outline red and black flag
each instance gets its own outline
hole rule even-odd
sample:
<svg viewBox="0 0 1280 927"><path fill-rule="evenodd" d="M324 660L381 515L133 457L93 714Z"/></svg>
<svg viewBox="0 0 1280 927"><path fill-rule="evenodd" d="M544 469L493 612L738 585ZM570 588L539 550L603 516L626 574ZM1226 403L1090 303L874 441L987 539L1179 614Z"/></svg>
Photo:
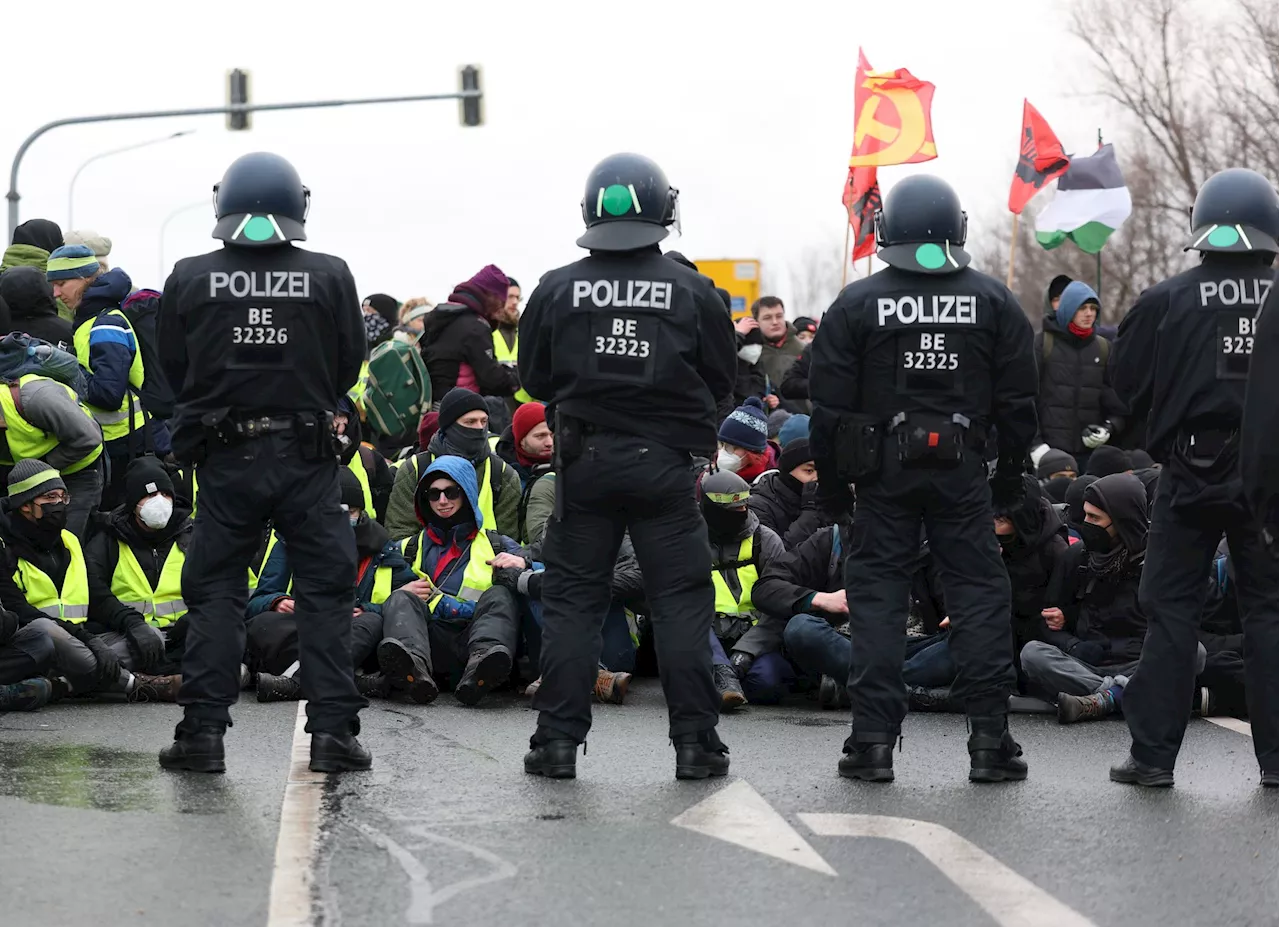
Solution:
<svg viewBox="0 0 1280 927"><path fill-rule="evenodd" d="M842 200L846 209L852 232L853 245L852 258L855 262L859 259L875 254L874 213L881 208L881 196L874 165L849 169Z"/></svg>
<svg viewBox="0 0 1280 927"><path fill-rule="evenodd" d="M1066 171L1070 162L1056 135L1036 109L1024 98L1023 123L1020 152L1009 195L1008 205L1011 212L1020 214L1028 202L1051 181Z"/></svg>

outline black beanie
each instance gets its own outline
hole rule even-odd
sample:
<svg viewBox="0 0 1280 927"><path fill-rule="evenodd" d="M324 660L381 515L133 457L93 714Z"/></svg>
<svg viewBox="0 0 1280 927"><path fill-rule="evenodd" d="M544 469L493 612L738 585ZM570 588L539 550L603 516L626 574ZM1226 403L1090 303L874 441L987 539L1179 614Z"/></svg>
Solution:
<svg viewBox="0 0 1280 927"><path fill-rule="evenodd" d="M357 477L349 467L341 467L339 476L341 496L340 503L350 509L358 509L363 511L365 507L365 499L363 489Z"/></svg>
<svg viewBox="0 0 1280 927"><path fill-rule="evenodd" d="M779 466L780 473L788 474L797 467L814 460L813 455L810 449L810 441L806 438L798 438L789 442L783 449L780 457Z"/></svg>
<svg viewBox="0 0 1280 927"><path fill-rule="evenodd" d="M1052 279L1049 285L1047 293L1050 300L1060 297L1067 286L1073 282L1072 278L1064 274L1059 274Z"/></svg>
<svg viewBox="0 0 1280 927"><path fill-rule="evenodd" d="M399 324L399 303L392 297L386 294L378 293L367 296L365 300L382 317L391 325Z"/></svg>
<svg viewBox="0 0 1280 927"><path fill-rule="evenodd" d="M1100 477L1121 473L1132 468L1127 451L1108 445L1104 445L1097 448L1092 452L1087 466L1086 473Z"/></svg>
<svg viewBox="0 0 1280 927"><path fill-rule="evenodd" d="M128 465L125 481L125 501L130 509L135 508L142 499L155 493L161 492L173 497L175 492L171 477L161 462L154 457L147 456L135 459Z"/></svg>
<svg viewBox="0 0 1280 927"><path fill-rule="evenodd" d="M63 245L63 234L61 229L55 221L44 219L31 219L17 226L14 230L11 242L16 245L24 244L40 248L50 253Z"/></svg>
<svg viewBox="0 0 1280 927"><path fill-rule="evenodd" d="M440 404L438 424L439 430L443 431L452 425L461 417L471 412L482 411L488 414L489 410L482 396L471 390L460 387L455 387L445 394Z"/></svg>

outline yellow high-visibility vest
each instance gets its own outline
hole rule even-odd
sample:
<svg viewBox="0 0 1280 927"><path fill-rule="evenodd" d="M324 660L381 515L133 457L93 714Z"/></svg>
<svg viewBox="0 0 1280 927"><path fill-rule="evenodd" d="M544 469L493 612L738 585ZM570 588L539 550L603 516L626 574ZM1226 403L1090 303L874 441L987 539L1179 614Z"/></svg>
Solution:
<svg viewBox="0 0 1280 927"><path fill-rule="evenodd" d="M492 568L488 562L497 556L485 531L479 530L472 542L460 589L456 598L474 602L479 599L480 595L492 586ZM422 531L417 538L417 554L411 567L418 577L431 579L423 567L425 548L427 543L426 532ZM428 601L428 607L434 609L445 593L438 593Z"/></svg>
<svg viewBox="0 0 1280 927"><path fill-rule="evenodd" d="M715 594L715 610L717 614L733 615L754 618L754 607L751 595L753 587L758 578L758 571L751 561L753 549L753 538L749 536L742 542L738 556L738 561L741 565L734 568L741 587L741 592L736 601L720 570L713 568L712 577Z"/></svg>
<svg viewBox="0 0 1280 927"><path fill-rule="evenodd" d="M495 329L492 334L494 349L494 357L499 363L510 366L515 367L518 361L518 331L515 339L510 347L508 347L500 329ZM513 396L520 403L536 401L528 392L521 388Z"/></svg>
<svg viewBox="0 0 1280 927"><path fill-rule="evenodd" d="M147 417L136 394L143 386L145 373L141 350L128 319L120 309L114 309L107 312L118 324L108 327L114 330L128 332L134 339L134 353L128 376L129 386L119 408L114 410L101 409L90 405L89 410L93 417L102 427L104 441L111 441L127 436L130 431L130 410L132 410L132 430L141 431L146 427ZM98 318L91 318L83 323L75 330L73 338L76 356L81 366L93 373L89 364L90 348L90 333Z"/></svg>
<svg viewBox="0 0 1280 927"><path fill-rule="evenodd" d="M7 442L0 442L0 463L11 467L21 460L42 458L60 444L58 437L48 433L26 420L19 411L11 391L5 384L0 383L0 409L5 419ZM46 380L65 390L87 417L93 419L92 413L78 398L72 388L56 380L35 374L26 374L18 379L18 389L34 380ZM89 466L101 456L104 447L100 442L89 454L61 470L62 474L75 473Z"/></svg>
<svg viewBox="0 0 1280 927"><path fill-rule="evenodd" d="M71 555L61 589L57 587L49 576L36 566L19 557L13 580L23 592L29 604L46 615L72 623L84 623L88 618L89 592L87 569L80 543L72 533L63 529L61 533L62 541Z"/></svg>
<svg viewBox="0 0 1280 927"><path fill-rule="evenodd" d="M168 627L184 615L188 609L182 597L181 579L185 556L176 541L170 548L161 571L157 585L153 588L131 547L123 541L119 541L120 552L118 564L111 583L112 594L124 604L141 613L149 624L161 629Z"/></svg>

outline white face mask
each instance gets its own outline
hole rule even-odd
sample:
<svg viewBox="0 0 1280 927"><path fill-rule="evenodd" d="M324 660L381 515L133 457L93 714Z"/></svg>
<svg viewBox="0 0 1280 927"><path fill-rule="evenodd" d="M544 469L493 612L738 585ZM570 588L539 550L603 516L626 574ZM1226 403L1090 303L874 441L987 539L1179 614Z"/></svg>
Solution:
<svg viewBox="0 0 1280 927"><path fill-rule="evenodd" d="M746 345L738 351L738 356L749 364L753 365L757 363L762 354L763 345Z"/></svg>
<svg viewBox="0 0 1280 927"><path fill-rule="evenodd" d="M716 462L717 467L724 470L735 473L739 471L743 465L743 459L729 451L722 448L718 452Z"/></svg>
<svg viewBox="0 0 1280 927"><path fill-rule="evenodd" d="M162 495L155 495L144 501L139 510L139 517L146 526L154 530L162 528L168 524L173 512L173 501Z"/></svg>

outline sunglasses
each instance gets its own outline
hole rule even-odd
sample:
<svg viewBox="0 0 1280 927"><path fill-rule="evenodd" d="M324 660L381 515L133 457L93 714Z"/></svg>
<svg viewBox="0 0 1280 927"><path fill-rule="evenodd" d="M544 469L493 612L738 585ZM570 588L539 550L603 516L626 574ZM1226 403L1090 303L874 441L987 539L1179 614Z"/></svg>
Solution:
<svg viewBox="0 0 1280 927"><path fill-rule="evenodd" d="M463 493L460 487L454 486L440 488L428 488L426 491L426 497L428 502L435 502L442 496L446 499L452 501L456 501L462 498Z"/></svg>

